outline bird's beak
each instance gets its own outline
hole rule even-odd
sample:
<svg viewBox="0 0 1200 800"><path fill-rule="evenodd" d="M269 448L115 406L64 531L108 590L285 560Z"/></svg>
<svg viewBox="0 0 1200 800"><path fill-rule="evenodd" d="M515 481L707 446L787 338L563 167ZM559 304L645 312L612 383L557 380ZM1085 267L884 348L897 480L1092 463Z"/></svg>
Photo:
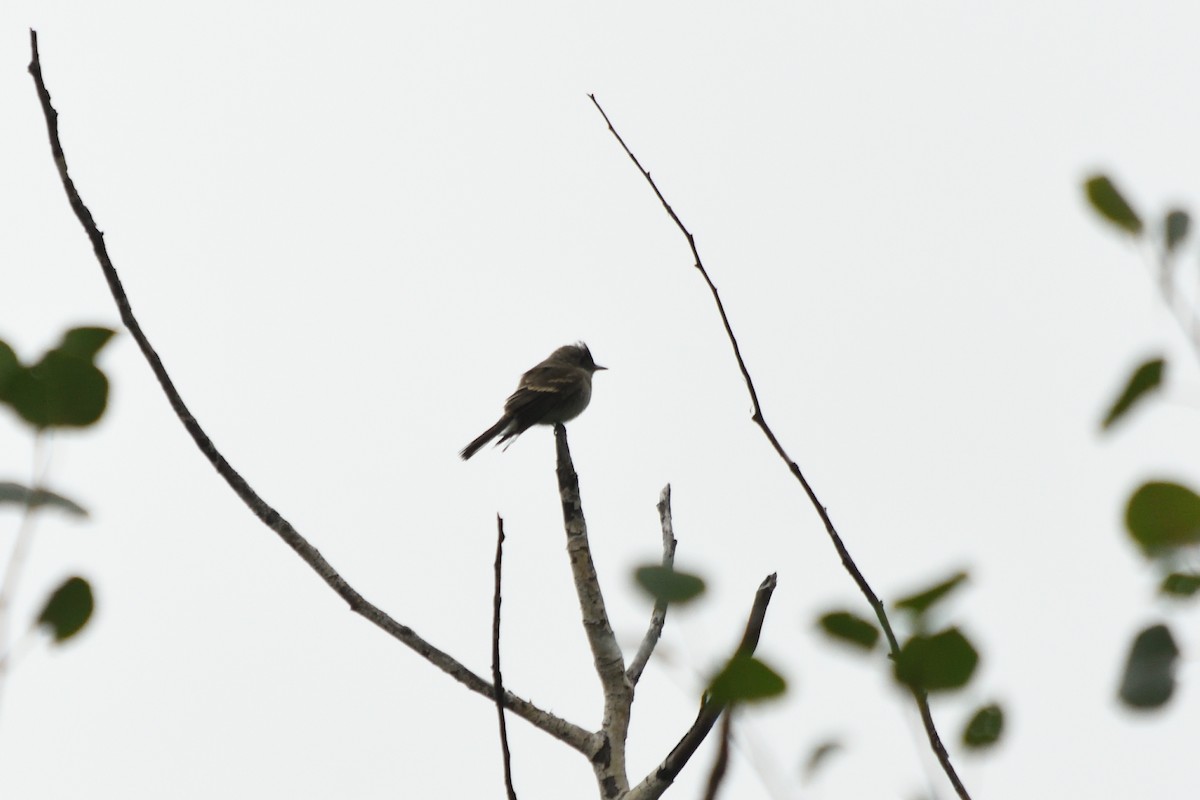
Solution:
<svg viewBox="0 0 1200 800"><path fill-rule="evenodd" d="M602 366L598 365L594 365L594 371L608 370L607 369L609 368Z"/></svg>

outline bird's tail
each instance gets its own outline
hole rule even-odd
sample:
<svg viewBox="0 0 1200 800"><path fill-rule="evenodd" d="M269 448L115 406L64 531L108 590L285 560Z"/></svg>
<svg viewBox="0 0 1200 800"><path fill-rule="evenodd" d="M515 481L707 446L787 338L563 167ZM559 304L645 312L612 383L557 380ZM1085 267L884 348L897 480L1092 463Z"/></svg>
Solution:
<svg viewBox="0 0 1200 800"><path fill-rule="evenodd" d="M511 420L507 415L500 418L500 420L465 447L460 453L461 458L464 460L470 459L476 452L502 432Z"/></svg>

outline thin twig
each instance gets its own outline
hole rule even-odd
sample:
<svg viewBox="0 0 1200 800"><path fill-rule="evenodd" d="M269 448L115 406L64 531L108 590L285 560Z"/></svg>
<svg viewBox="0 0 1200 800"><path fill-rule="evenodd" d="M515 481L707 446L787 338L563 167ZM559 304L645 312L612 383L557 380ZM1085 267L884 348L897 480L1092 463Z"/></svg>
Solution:
<svg viewBox="0 0 1200 800"><path fill-rule="evenodd" d="M517 800L511 773L511 757L508 739L503 698L504 694L500 662L501 599L503 544L505 537L502 518L497 514L497 525L498 529L496 553L494 565L494 589L492 643L492 664L494 695L499 721L499 732L502 751L505 786L509 800Z"/></svg>
<svg viewBox="0 0 1200 800"><path fill-rule="evenodd" d="M632 790L624 800L653 800L661 796L672 783L706 737L726 707L726 703L706 698L702 704L695 721L660 765ZM757 590L742 639L735 651L735 656L751 656L756 650L769 603L777 584L777 574L771 574L764 579Z"/></svg>
<svg viewBox="0 0 1200 800"><path fill-rule="evenodd" d="M565 426L558 422L554 427L556 444L557 466L556 471L567 541L567 548L584 627L604 696L604 710L600 735L605 739L600 749L592 758L592 765L604 797L619 797L629 790L624 756L634 687L625 673L624 658L609 620L588 542L586 520L583 514L578 477L571 458Z"/></svg>
<svg viewBox="0 0 1200 800"><path fill-rule="evenodd" d="M604 119L611 133L648 183L670 217L686 239L694 260L694 265L709 288L733 351L752 403L753 411L752 419L759 427L775 451L802 487L814 509L818 514L843 565L873 609L887 638L892 659L898 658L900 648L883 603L875 593L854 561L823 506L798 465L786 452L765 419L754 383L741 353L740 348L718 291L703 264L693 235L683 223L659 189L651 176L618 133L594 95L588 96ZM933 721L926 694L921 688L909 685L909 689L919 709L931 747L961 800L970 800L969 794L956 772Z"/></svg>
<svg viewBox="0 0 1200 800"><path fill-rule="evenodd" d="M651 617L648 629L635 655L626 671L630 683L636 686L660 638L665 624L668 605L667 599L658 598L652 610ZM675 550L677 543L673 533L671 502L671 488L669 484L661 491L657 509L659 513L663 547L662 567L669 570L673 567Z"/></svg>
<svg viewBox="0 0 1200 800"><path fill-rule="evenodd" d="M91 242L94 252L107 281L123 322L141 350L175 413L203 455L260 521L274 532L340 596L352 610L407 646L423 658L478 694L491 700L494 690L489 683L369 602L343 579L327 560L274 508L261 498L221 454L187 407L133 313L130 303L104 243L104 238L70 177L58 130L58 117L43 79L36 31L30 30L32 59L28 69L34 80L47 126L52 155L70 204ZM588 731L539 708L510 692L505 692L505 705L520 717L584 754L593 753L596 738Z"/></svg>
<svg viewBox="0 0 1200 800"><path fill-rule="evenodd" d="M718 752L711 770L705 791L704 800L716 800L718 790L726 775L728 766L731 732L731 722L733 715L732 707L726 713L722 720Z"/></svg>
<svg viewBox="0 0 1200 800"><path fill-rule="evenodd" d="M4 568L3 577L0 581L0 652L3 656L0 660L0 697L3 693L11 665L15 663L16 644L9 642L12 604L22 572L32 546L35 530L34 519L35 501L46 478L49 460L43 460L45 434L40 431L35 436L33 446L31 485L22 510L15 539Z"/></svg>

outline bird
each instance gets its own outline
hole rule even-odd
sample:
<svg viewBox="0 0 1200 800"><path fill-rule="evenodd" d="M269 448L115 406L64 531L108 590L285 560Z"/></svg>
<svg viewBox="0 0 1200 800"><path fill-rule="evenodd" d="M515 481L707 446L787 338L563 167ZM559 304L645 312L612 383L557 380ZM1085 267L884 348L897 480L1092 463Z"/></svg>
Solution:
<svg viewBox="0 0 1200 800"><path fill-rule="evenodd" d="M486 444L498 436L497 445L508 442L535 425L542 424L547 425L569 421L578 416L588 405L591 399L592 377L595 372L607 368L596 364L588 347L582 341L557 349L546 359L523 374L516 390L505 402L504 412L497 422L466 446L459 454L463 460L469 459Z"/></svg>

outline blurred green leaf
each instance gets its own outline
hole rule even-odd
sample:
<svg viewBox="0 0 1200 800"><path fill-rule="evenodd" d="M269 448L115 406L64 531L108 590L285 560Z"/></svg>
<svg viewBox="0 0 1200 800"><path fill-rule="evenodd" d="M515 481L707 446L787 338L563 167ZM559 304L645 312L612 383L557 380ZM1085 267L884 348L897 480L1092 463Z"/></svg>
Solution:
<svg viewBox="0 0 1200 800"><path fill-rule="evenodd" d="M804 778L807 782L814 777L819 768L825 764L830 756L843 749L843 745L836 739L829 739L814 747L806 760L804 767Z"/></svg>
<svg viewBox="0 0 1200 800"><path fill-rule="evenodd" d="M1160 593L1178 597L1190 597L1200 591L1200 575L1183 573L1173 573L1166 576L1160 586Z"/></svg>
<svg viewBox="0 0 1200 800"><path fill-rule="evenodd" d="M893 605L898 609L906 610L918 615L921 615L968 579L968 574L964 571L960 571L949 578L921 591L898 600Z"/></svg>
<svg viewBox="0 0 1200 800"><path fill-rule="evenodd" d="M0 482L0 504L9 503L29 506L33 508L44 506L50 506L59 508L77 516L87 516L87 511L80 505L54 492L43 489L31 489L15 482Z"/></svg>
<svg viewBox="0 0 1200 800"><path fill-rule="evenodd" d="M78 577L72 577L59 586L50 597L38 617L38 624L50 629L56 643L61 643L75 635L85 626L94 610L94 601L91 587L85 579Z"/></svg>
<svg viewBox="0 0 1200 800"><path fill-rule="evenodd" d="M64 353L88 360L92 360L108 341L113 337L115 332L111 329L96 327L81 327L68 330L64 335L62 340L56 349Z"/></svg>
<svg viewBox="0 0 1200 800"><path fill-rule="evenodd" d="M713 701L726 703L758 701L782 694L786 688L786 682L780 675L755 657L747 655L735 655L712 680L707 690L707 694Z"/></svg>
<svg viewBox="0 0 1200 800"><path fill-rule="evenodd" d="M1164 223L1164 244L1167 254L1172 253L1187 236L1190 228L1190 216L1185 210L1176 209L1171 211L1166 215Z"/></svg>
<svg viewBox="0 0 1200 800"><path fill-rule="evenodd" d="M1119 691L1119 698L1129 707L1140 710L1154 709L1163 706L1172 696L1175 686L1175 667L1180 652L1169 629L1163 623L1148 627L1140 632L1134 641L1126 664Z"/></svg>
<svg viewBox="0 0 1200 800"><path fill-rule="evenodd" d="M1200 496L1184 486L1167 482L1148 482L1137 489L1129 501L1126 512L1126 525L1132 537L1147 556L1157 556L1176 548L1200 543Z"/></svg>
<svg viewBox="0 0 1200 800"><path fill-rule="evenodd" d="M898 681L931 692L961 688L969 681L978 663L978 653L958 628L952 628L933 635L915 635L903 644L895 665L895 676Z"/></svg>
<svg viewBox="0 0 1200 800"><path fill-rule="evenodd" d="M1160 387L1163 380L1165 365L1164 358L1154 358L1146 361L1139 365L1129 378L1122 392L1109 411L1102 424L1102 429L1108 429L1148 393Z"/></svg>
<svg viewBox="0 0 1200 800"><path fill-rule="evenodd" d="M1004 716L1001 707L994 703L979 708L968 723L963 733L963 743L968 747L978 749L988 748L995 744L1000 738L1003 730Z"/></svg>
<svg viewBox="0 0 1200 800"><path fill-rule="evenodd" d="M819 618L818 623L827 635L838 640L855 646L868 651L874 648L880 636L878 628L870 621L857 616L847 611L828 612Z"/></svg>
<svg viewBox="0 0 1200 800"><path fill-rule="evenodd" d="M103 328L77 328L66 332L59 346L47 352L38 363L28 367L19 367L9 375L2 399L10 404L24 420L39 428L70 426L82 427L95 423L106 408L108 392L108 380L93 362L94 356L111 337L113 332Z"/></svg>
<svg viewBox="0 0 1200 800"><path fill-rule="evenodd" d="M1141 219L1108 177L1103 175L1094 175L1085 182L1086 195L1093 208L1104 218L1113 224L1131 234L1137 235L1142 232L1143 224Z"/></svg>
<svg viewBox="0 0 1200 800"><path fill-rule="evenodd" d="M635 578L640 587L658 601L679 604L685 603L699 596L705 589L704 581L697 576L660 566L642 566L635 571Z"/></svg>
<svg viewBox="0 0 1200 800"><path fill-rule="evenodd" d="M38 364L17 374L9 387L10 401L21 417L38 428L65 426L81 427L94 423L102 414L107 401L108 382L101 372L82 359L58 353L48 353Z"/></svg>
<svg viewBox="0 0 1200 800"><path fill-rule="evenodd" d="M6 401L8 384L14 375L21 370L20 362L11 347L4 342L0 340L0 401Z"/></svg>

